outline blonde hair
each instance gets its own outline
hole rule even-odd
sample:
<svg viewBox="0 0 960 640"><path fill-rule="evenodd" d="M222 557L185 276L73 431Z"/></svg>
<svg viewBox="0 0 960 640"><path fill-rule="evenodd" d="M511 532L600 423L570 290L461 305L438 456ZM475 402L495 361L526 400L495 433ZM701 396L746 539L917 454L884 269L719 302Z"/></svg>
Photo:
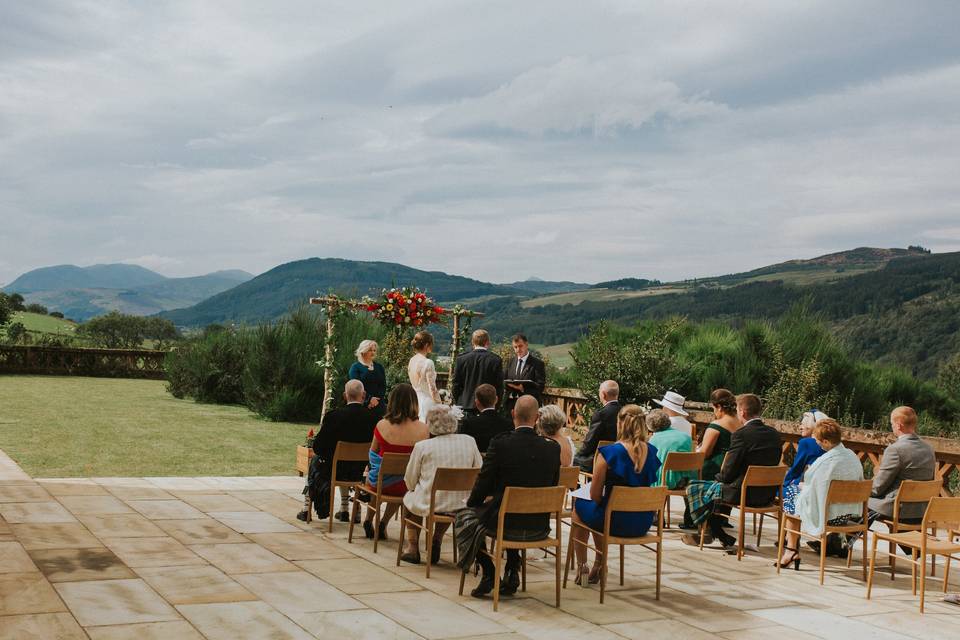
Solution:
<svg viewBox="0 0 960 640"><path fill-rule="evenodd" d="M549 404L539 408L539 426L542 433L549 436L552 436L559 432L567 423L567 418L563 411L559 406L553 404Z"/></svg>
<svg viewBox="0 0 960 640"><path fill-rule="evenodd" d="M374 347L378 347L378 343L373 340L366 339L361 341L355 352L355 355L358 361L362 362L362 355Z"/></svg>
<svg viewBox="0 0 960 640"><path fill-rule="evenodd" d="M901 428L906 431L912 431L916 429L918 422L918 417L914 409L908 406L900 406L891 411L891 421L895 418L899 418L902 426Z"/></svg>
<svg viewBox="0 0 960 640"><path fill-rule="evenodd" d="M623 407L618 414L617 427L617 440L628 443L628 450L633 453L632 457L635 461L635 471L640 472L644 466L649 451L646 442L648 434L644 411L640 406L634 404L630 404Z"/></svg>
<svg viewBox="0 0 960 640"><path fill-rule="evenodd" d="M834 420L830 418L825 418L816 422L813 431L813 437L817 440L827 442L836 445L842 443L842 431L840 425Z"/></svg>

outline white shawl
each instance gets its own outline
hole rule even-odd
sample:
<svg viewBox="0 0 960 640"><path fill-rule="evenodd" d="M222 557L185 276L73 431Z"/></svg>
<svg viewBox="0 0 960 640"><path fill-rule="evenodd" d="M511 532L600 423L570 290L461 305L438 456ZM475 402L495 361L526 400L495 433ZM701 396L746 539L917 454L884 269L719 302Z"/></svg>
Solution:
<svg viewBox="0 0 960 640"><path fill-rule="evenodd" d="M833 480L863 480L863 471L862 464L854 452L839 444L818 458L808 469L804 476L804 484L795 502L796 510L795 515L800 518L802 530L806 533L817 536L822 534L826 521L848 514L861 514L862 504L831 504L825 520L824 509L830 485Z"/></svg>

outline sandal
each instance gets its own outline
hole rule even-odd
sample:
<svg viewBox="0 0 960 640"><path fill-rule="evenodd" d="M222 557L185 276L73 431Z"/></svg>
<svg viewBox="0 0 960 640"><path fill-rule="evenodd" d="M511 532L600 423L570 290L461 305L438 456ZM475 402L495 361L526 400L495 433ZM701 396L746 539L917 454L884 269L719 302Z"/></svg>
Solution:
<svg viewBox="0 0 960 640"><path fill-rule="evenodd" d="M779 560L773 564L781 569L786 568L792 563L795 571L799 571L800 559L799 551L794 548L785 547L785 550L791 552L791 554L785 561L781 562Z"/></svg>
<svg viewBox="0 0 960 640"><path fill-rule="evenodd" d="M597 584L600 582L602 571L602 566L598 565L594 565L591 569L589 573L588 580L589 584Z"/></svg>
<svg viewBox="0 0 960 640"><path fill-rule="evenodd" d="M577 566L577 573L575 579L575 584L582 587L586 587L589 581L589 577L590 571L586 563Z"/></svg>

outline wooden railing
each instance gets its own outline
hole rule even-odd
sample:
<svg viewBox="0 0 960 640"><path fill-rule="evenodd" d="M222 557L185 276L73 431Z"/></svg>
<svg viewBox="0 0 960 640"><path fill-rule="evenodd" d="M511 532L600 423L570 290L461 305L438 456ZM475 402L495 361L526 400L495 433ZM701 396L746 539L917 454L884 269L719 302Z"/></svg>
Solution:
<svg viewBox="0 0 960 640"><path fill-rule="evenodd" d="M0 346L0 373L62 375L78 375L82 376L160 379L165 379L164 361L167 354L163 351L139 350L70 348L36 346Z"/></svg>
<svg viewBox="0 0 960 640"><path fill-rule="evenodd" d="M865 470L872 476L872 470L877 466L886 446L895 440L892 432L843 427L844 445L856 453L865 466ZM568 420L568 425L575 438L583 436L589 423L587 412L587 398L576 389L547 387L544 394L544 403L555 404L562 408ZM934 447L938 468L938 476L944 480L943 495L951 495L949 488L952 477L960 472L960 440L935 437L922 437ZM783 437L783 462L788 463L792 462L800 436L799 422L764 418L765 423L777 429ZM689 420L697 427L697 437L714 418L708 404L699 402L686 402L685 407L690 414Z"/></svg>

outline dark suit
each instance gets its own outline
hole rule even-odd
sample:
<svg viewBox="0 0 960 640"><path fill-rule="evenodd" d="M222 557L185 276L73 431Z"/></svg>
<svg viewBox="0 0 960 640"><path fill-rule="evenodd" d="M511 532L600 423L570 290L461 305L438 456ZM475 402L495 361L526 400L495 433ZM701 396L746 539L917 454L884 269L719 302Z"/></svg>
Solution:
<svg viewBox="0 0 960 640"><path fill-rule="evenodd" d="M479 475L467 501L467 506L476 508L481 522L490 530L495 531L504 491L508 486L523 487L537 487L556 486L559 480L560 456L560 446L554 441L539 435L531 428L523 426L493 438L488 449ZM504 528L529 533L549 530L549 514L520 514L507 517ZM487 502L483 501L489 497L493 498Z"/></svg>
<svg viewBox="0 0 960 640"><path fill-rule="evenodd" d="M531 382L523 383L523 391L521 392L505 386L505 401L504 405L505 413L509 414L520 395L532 395L542 406L542 395L546 381L545 363L531 353L528 353L524 362L523 368L518 372L518 359L515 354L508 362L504 374L504 380L516 379L531 380Z"/></svg>
<svg viewBox="0 0 960 640"><path fill-rule="evenodd" d="M475 414L467 414L460 425L459 432L470 436L474 438L481 453L486 453L492 438L502 433L511 431L514 426L512 422L499 415L494 407Z"/></svg>
<svg viewBox="0 0 960 640"><path fill-rule="evenodd" d="M752 465L761 466L779 466L782 455L782 442L780 433L775 429L763 423L759 417L749 421L732 434L730 446L723 465L715 480L722 483L722 498L725 502L739 504L742 483L748 467ZM776 495L777 487L760 487L748 490L747 505L757 507L769 505Z"/></svg>
<svg viewBox="0 0 960 640"><path fill-rule="evenodd" d="M325 414L321 428L314 440L313 451L326 467L324 478L329 478L337 443L341 441L357 443L372 443L374 428L378 421L376 414L359 403L353 403L341 408L332 410ZM338 479L351 480L360 480L367 462L353 462L340 464Z"/></svg>
<svg viewBox="0 0 960 640"><path fill-rule="evenodd" d="M496 389L498 397L502 397L503 387L503 370L501 357L487 349L476 349L458 356L455 362L452 392L456 404L465 410L472 411L474 406L476 388L482 384L491 384Z"/></svg>
<svg viewBox="0 0 960 640"><path fill-rule="evenodd" d="M591 419L590 426L578 452L574 459L574 464L586 471L592 472L594 457L600 440L617 441L617 419L621 406L618 401L611 401L594 413Z"/></svg>

